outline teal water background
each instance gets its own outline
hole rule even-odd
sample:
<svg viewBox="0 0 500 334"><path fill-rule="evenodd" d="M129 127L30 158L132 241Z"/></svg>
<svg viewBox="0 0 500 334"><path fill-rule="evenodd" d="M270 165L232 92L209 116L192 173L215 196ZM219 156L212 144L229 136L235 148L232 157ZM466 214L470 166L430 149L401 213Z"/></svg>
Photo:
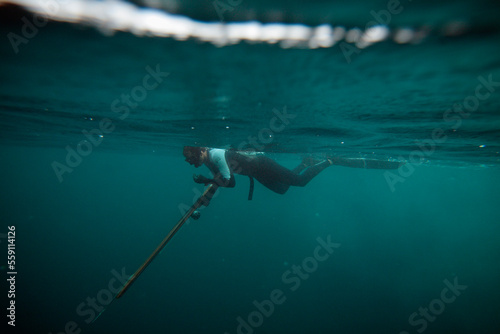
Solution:
<svg viewBox="0 0 500 334"><path fill-rule="evenodd" d="M125 32L106 37L94 28L51 22L15 54L6 39L1 42L0 91L1 216L3 237L9 225L16 225L16 327L13 332L58 333L70 329L84 333L247 333L237 318L250 322L257 309L253 302L263 303L278 288L286 299L250 330L259 333L497 333L499 328L500 235L498 201L500 196L499 149L499 89L494 90L467 117L454 110L445 121L445 112L475 95L482 78L500 82L498 31L494 24L457 37L434 35L418 46L384 42L361 51L348 63L339 47L313 50L283 49L276 45L242 43L221 48L206 43L134 36ZM290 168L305 156L322 157L326 154L387 159L414 160L403 169L387 172L332 166L303 188L292 188L284 197L256 184L253 201L247 201L248 179L237 176L235 189L222 189L197 221L189 221L123 297L112 304L93 324L92 299L96 298L97 308L106 303L113 272L133 273L161 241L202 188L192 183L192 173L209 173L186 165L181 154L183 145L253 148L248 137L258 138L259 149ZM142 84L148 67L170 73L134 107L129 105L127 116L112 108L126 105L113 102ZM341 245L295 286L282 277L299 278L288 271L313 257L319 238ZM264 132L279 110L295 116L282 131ZM2 15L1 36L20 30L19 17ZM456 281L464 287L452 302L443 303L443 290ZM114 130L88 139L83 131L96 131L107 117ZM73 161L67 153L91 147L91 152ZM435 129L443 129L447 140L430 142ZM58 177L54 162L72 169ZM420 308L436 310L425 318ZM6 257L5 239L1 238L1 248Z"/></svg>

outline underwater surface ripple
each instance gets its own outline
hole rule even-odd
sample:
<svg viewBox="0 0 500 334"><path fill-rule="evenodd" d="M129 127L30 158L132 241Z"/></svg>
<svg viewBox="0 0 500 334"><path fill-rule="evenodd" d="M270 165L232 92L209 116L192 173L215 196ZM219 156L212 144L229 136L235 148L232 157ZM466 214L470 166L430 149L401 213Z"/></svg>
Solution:
<svg viewBox="0 0 500 334"><path fill-rule="evenodd" d="M499 158L500 95L498 87L500 72L498 57L500 46L498 33L465 35L456 37L430 37L419 45L402 45L392 42L379 43L352 55L349 63L340 48L306 50L281 48L273 45L241 44L219 48L193 41L179 42L166 39L141 38L125 33L106 37L91 29L79 29L63 24L50 23L16 56L7 43L2 43L3 64L1 68L2 84L0 108L3 142L26 144L36 143L51 147L74 145L83 139L81 131L98 127L97 123L104 118L110 118L116 127L103 141L101 149L120 150L123 146L134 147L145 151L173 149L184 144L192 144L219 147L239 147L269 125L274 109L286 110L295 116L283 131L261 139L260 150L274 152L323 152L353 155L374 153L386 156L400 155L406 158L423 140L432 140L432 130L443 129L447 140L437 144L431 161L459 160L464 163L497 165ZM169 74L138 103L122 101L123 94L130 95L133 89L142 83L148 66ZM477 89L488 77L493 84L488 98L471 100Z"/></svg>

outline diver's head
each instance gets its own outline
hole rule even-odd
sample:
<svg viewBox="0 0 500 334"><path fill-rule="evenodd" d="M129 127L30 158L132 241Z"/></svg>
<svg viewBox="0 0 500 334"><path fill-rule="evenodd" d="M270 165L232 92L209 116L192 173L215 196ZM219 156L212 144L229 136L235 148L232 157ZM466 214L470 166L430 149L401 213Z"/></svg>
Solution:
<svg viewBox="0 0 500 334"><path fill-rule="evenodd" d="M207 148L203 147L199 147L185 146L183 150L183 155L184 155L186 159L184 160L186 161L190 164L196 166L194 167L199 167L203 164L207 157Z"/></svg>

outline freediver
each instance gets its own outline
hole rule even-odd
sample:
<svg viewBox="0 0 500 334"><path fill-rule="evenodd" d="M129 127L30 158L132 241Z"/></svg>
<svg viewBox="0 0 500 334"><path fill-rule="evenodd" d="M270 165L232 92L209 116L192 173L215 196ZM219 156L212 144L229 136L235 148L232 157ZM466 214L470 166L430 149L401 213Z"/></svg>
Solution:
<svg viewBox="0 0 500 334"><path fill-rule="evenodd" d="M287 169L268 157L259 153L203 147L184 146L183 153L186 161L197 168L206 165L213 175L212 180L202 175L193 175L193 178L196 183L207 185L212 183L222 187L227 187L231 188L235 186L235 181L234 174L244 175L250 177L250 190L249 199L252 199L253 183L253 178L269 189L279 194L285 194L290 186L297 186L302 187L306 185L316 176L322 171L333 164L333 159L328 159L318 162L311 159L304 159L295 169L291 170Z"/></svg>

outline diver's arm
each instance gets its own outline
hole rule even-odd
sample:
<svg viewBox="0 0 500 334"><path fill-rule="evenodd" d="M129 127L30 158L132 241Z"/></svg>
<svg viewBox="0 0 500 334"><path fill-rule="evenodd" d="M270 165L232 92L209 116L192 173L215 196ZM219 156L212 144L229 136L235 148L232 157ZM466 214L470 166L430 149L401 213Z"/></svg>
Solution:
<svg viewBox="0 0 500 334"><path fill-rule="evenodd" d="M222 177L220 173L217 173L215 177L212 179L210 179L202 175L193 175L193 178L196 183L198 183L206 185L211 184L215 184L221 187L226 187L231 188L235 186L235 180L234 175L231 174L229 179Z"/></svg>
<svg viewBox="0 0 500 334"><path fill-rule="evenodd" d="M211 149L209 152L209 161L207 165L211 171L215 178L211 179L201 176L194 176L194 180L198 183L202 183L206 185L210 183L216 184L221 187L227 187L231 188L235 186L235 180L234 176L229 167L225 156L226 150L222 149Z"/></svg>
<svg viewBox="0 0 500 334"><path fill-rule="evenodd" d="M222 177L222 175L221 174L217 174L215 178L209 183L214 183L221 187L224 187L231 188L235 187L235 178L231 173L229 179Z"/></svg>

